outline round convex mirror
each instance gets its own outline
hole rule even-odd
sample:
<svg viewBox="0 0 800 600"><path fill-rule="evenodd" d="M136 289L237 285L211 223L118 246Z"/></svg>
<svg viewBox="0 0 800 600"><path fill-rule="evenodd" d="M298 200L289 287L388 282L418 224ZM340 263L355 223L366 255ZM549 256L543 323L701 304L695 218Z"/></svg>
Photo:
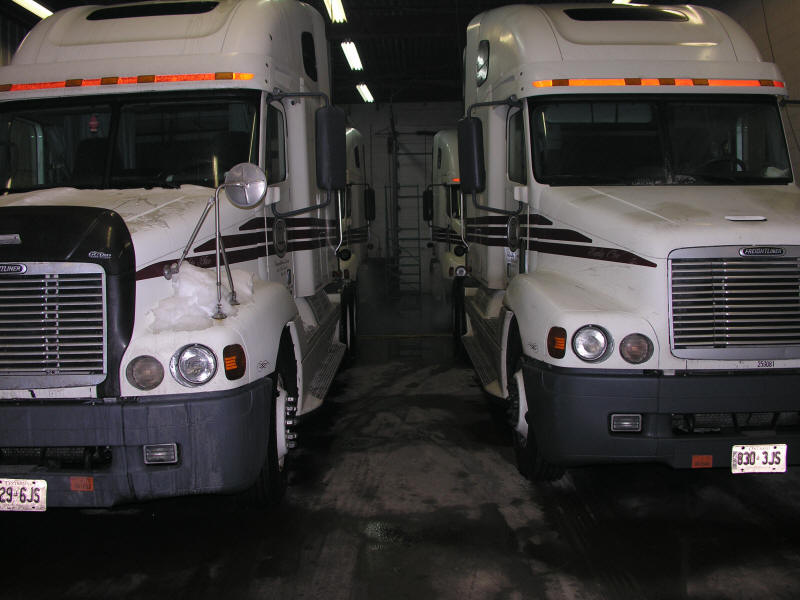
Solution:
<svg viewBox="0 0 800 600"><path fill-rule="evenodd" d="M225 193L233 204L240 208L249 208L255 206L264 198L267 188L267 181L265 173L256 165L249 163L240 163L231 168L226 174L224 184Z"/></svg>

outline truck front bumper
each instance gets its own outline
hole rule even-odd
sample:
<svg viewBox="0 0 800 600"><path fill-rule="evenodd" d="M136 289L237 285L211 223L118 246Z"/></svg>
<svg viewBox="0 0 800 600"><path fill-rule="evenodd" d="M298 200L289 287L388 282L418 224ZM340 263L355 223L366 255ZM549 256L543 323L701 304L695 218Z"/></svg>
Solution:
<svg viewBox="0 0 800 600"><path fill-rule="evenodd" d="M106 401L4 401L0 406L0 478L47 480L47 507L106 507L128 502L194 494L234 492L244 489L254 482L264 461L271 421L272 382L268 378L247 386L224 392L187 394ZM98 448L111 457L105 464L65 465L48 458L49 452L66 449ZM144 445L174 443L177 447L177 464L144 464ZM31 449L41 452L41 459L34 465L13 458L20 454L30 457Z"/></svg>
<svg viewBox="0 0 800 600"><path fill-rule="evenodd" d="M787 444L788 464L800 463L800 373L727 372L723 374L696 373L665 376L658 374L612 374L553 369L541 363L528 360L522 365L528 406L527 420L543 457L554 464L572 466L607 463L661 462L676 468L709 467L730 467L732 447L739 444ZM611 416L615 414L641 415L641 432L611 432Z"/></svg>

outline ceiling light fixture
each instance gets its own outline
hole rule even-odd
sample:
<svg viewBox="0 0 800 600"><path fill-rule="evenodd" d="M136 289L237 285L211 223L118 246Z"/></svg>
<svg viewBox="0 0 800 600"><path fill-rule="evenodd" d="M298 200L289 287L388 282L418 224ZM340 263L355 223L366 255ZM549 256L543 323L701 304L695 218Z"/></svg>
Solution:
<svg viewBox="0 0 800 600"><path fill-rule="evenodd" d="M12 0L17 4L22 7L31 12L40 18L44 19L52 15L54 13L33 0Z"/></svg>
<svg viewBox="0 0 800 600"><path fill-rule="evenodd" d="M341 42L341 46L345 56L351 69L358 71L363 70L363 66L361 60L354 42L350 41Z"/></svg>
<svg viewBox="0 0 800 600"><path fill-rule="evenodd" d="M328 13L330 19L332 23L343 23L347 21L344 9L341 0L324 0L324 4Z"/></svg>
<svg viewBox="0 0 800 600"><path fill-rule="evenodd" d="M362 98L364 102L371 103L375 101L371 93L366 84L358 84L356 87Z"/></svg>

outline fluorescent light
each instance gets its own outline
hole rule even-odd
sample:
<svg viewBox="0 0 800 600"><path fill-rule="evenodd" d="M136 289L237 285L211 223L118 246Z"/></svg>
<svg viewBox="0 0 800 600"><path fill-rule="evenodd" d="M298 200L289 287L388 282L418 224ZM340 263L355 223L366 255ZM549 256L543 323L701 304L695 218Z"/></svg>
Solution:
<svg viewBox="0 0 800 600"><path fill-rule="evenodd" d="M362 98L365 102L369 103L374 102L374 99L368 88L365 84L358 84L356 87Z"/></svg>
<svg viewBox="0 0 800 600"><path fill-rule="evenodd" d="M363 70L363 66L355 44L351 41L341 42L341 46L351 70Z"/></svg>
<svg viewBox="0 0 800 600"><path fill-rule="evenodd" d="M22 7L31 12L40 18L44 19L52 15L52 11L49 10L43 6L33 0L12 0L17 4Z"/></svg>
<svg viewBox="0 0 800 600"><path fill-rule="evenodd" d="M341 0L323 0L330 19L332 23L343 23L347 21L344 9Z"/></svg>

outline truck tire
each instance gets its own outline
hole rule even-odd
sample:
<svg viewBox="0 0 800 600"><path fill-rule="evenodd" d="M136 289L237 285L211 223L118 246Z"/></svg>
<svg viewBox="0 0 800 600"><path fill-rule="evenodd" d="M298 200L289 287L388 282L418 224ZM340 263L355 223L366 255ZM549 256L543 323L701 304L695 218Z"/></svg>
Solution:
<svg viewBox="0 0 800 600"><path fill-rule="evenodd" d="M516 428L518 421L520 406L520 397L517 381L514 375L522 369L522 343L515 319L511 325L508 342L506 361L508 400L508 413L517 468L522 475L532 481L555 481L561 478L565 472L564 468L546 461L538 450L534 430L529 422L527 437L523 436Z"/></svg>
<svg viewBox="0 0 800 600"><path fill-rule="evenodd" d="M278 455L278 435L286 436L285 427L279 431L279 398L282 394L286 397L297 398L296 366L291 337L287 328L283 333L277 357L276 369L273 375L272 395L270 407L269 435L266 456L256 480L246 494L247 503L254 508L268 508L278 504L285 494L288 483L288 455L281 460Z"/></svg>
<svg viewBox="0 0 800 600"><path fill-rule="evenodd" d="M267 508L279 504L287 489L288 475L285 458L281 461L278 456L277 442L279 433L278 428L277 399L279 394L286 391L283 376L276 373L273 389L273 396L270 403L270 412L269 435L266 455L257 479L249 491L250 503L254 508Z"/></svg>
<svg viewBox="0 0 800 600"><path fill-rule="evenodd" d="M349 284L342 289L341 300L340 342L346 345L348 357L353 357L356 351L357 343L357 289L355 284Z"/></svg>
<svg viewBox="0 0 800 600"><path fill-rule="evenodd" d="M466 332L464 294L464 282L462 277L457 277L453 280L451 300L451 307L453 335L455 341L460 344L461 336Z"/></svg>

